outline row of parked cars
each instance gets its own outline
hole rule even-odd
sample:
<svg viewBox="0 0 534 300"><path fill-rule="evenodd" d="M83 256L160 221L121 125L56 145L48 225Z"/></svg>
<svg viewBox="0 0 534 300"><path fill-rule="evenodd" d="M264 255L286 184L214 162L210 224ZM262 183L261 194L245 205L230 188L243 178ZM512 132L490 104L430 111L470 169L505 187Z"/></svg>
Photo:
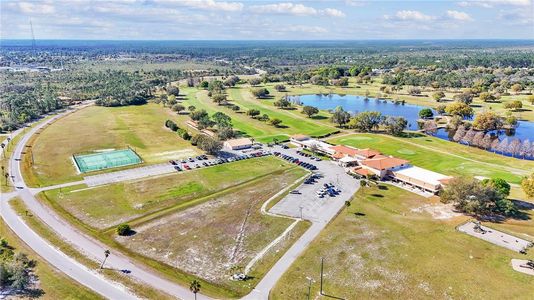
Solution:
<svg viewBox="0 0 534 300"><path fill-rule="evenodd" d="M313 184L317 182L315 181L323 177L322 175L315 173L317 174L312 174L311 176L307 177L305 181L304 180L304 184Z"/></svg>
<svg viewBox="0 0 534 300"><path fill-rule="evenodd" d="M341 191L341 190L330 183L325 183L322 188L317 191L316 194L321 198L328 194L330 197L334 197L342 192Z"/></svg>
<svg viewBox="0 0 534 300"><path fill-rule="evenodd" d="M170 160L169 163L176 166L177 165L181 164L180 163L184 164L189 162L191 163L197 161L208 160L208 156L206 155L200 155L194 158L192 157L186 158L188 159L176 160Z"/></svg>
<svg viewBox="0 0 534 300"><path fill-rule="evenodd" d="M271 154L268 152L260 151L254 153L227 158L218 158L210 161L206 155L201 155L194 158L191 157L187 159L177 160L173 160L169 161L174 167L176 171L190 170L194 168L199 168L203 166L205 167L217 165L230 162L246 159L265 156Z"/></svg>
<svg viewBox="0 0 534 300"><path fill-rule="evenodd" d="M322 160L318 157L312 155L308 153L306 153L302 151L299 150L295 152L298 152L296 153L302 156L310 158L311 160L320 161Z"/></svg>
<svg viewBox="0 0 534 300"><path fill-rule="evenodd" d="M294 163L300 166L309 170L317 170L318 168L316 166L309 163L307 163L291 156L283 154L279 152L274 152L274 155L282 158L286 160L287 161Z"/></svg>

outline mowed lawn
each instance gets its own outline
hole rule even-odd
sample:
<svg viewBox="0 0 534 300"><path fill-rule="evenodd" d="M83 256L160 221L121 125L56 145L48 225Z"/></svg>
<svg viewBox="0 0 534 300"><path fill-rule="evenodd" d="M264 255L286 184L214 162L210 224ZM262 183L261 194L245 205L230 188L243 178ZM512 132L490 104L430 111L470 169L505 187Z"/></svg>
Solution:
<svg viewBox="0 0 534 300"><path fill-rule="evenodd" d="M409 160L411 164L450 176L458 176L465 175L504 179L511 183L519 184L522 177L534 171L534 161L519 160L514 158L506 157L472 147L465 146L436 138L422 135L414 138L400 138L379 134L355 134L329 139L328 142L336 144L343 144L360 148L372 148L380 151L385 154Z"/></svg>
<svg viewBox="0 0 534 300"><path fill-rule="evenodd" d="M237 272L241 272L254 256L280 235L294 221L290 219L263 215L260 210L263 203L282 189L291 185L306 173L302 168L292 168L243 185L229 193L213 195L204 203L133 227L136 233L132 236L122 237L116 236L116 240L129 250L141 255L195 276L206 282L203 286L213 285L226 290L224 298L244 295L258 282L276 260L295 240L308 226L297 226L290 232L289 236L273 249L259 265L255 265L250 274L253 278L246 281L231 281L230 276Z"/></svg>
<svg viewBox="0 0 534 300"><path fill-rule="evenodd" d="M14 248L16 252L22 252L29 256L27 257L36 262L35 275L37 276L38 284L32 288L42 289L43 294L37 298L45 300L60 299L103 299L102 297L85 287L79 284L61 272L50 265L23 242L11 231L0 217L0 237L6 240L10 246ZM25 298L34 298L28 296Z"/></svg>
<svg viewBox="0 0 534 300"><path fill-rule="evenodd" d="M205 196L274 172L280 172L295 167L288 163L272 157L261 158L246 160L185 172L131 182L124 182L92 188L87 188L83 186L76 186L42 192L39 197L68 217L92 229L102 230L107 228L142 216L152 212L179 205L188 205Z"/></svg>
<svg viewBox="0 0 534 300"><path fill-rule="evenodd" d="M534 258L532 250L525 256L456 231L455 227L468 218L463 217L442 221L435 220L427 212L415 212L411 209L427 204L429 200L389 185L381 188L374 187L361 189L353 199L350 207L344 209L297 260L281 278L272 292L270 299L306 299L309 278L313 279L310 299L333 299L319 295L320 270L320 259L324 257L324 294L346 299L531 299L534 277L514 271L509 263L512 258Z"/></svg>
<svg viewBox="0 0 534 300"><path fill-rule="evenodd" d="M73 154L105 149L123 149L130 145L146 163L154 163L166 161L172 158L186 157L199 153L197 149L164 127L165 120L175 118L167 108L153 104L146 105L109 108L96 106L88 107L59 120L49 126L31 141L34 160L33 168L29 166L29 156L25 154L25 174L27 182L33 186L44 186L76 180L80 180L82 176L78 175L72 159Z"/></svg>
<svg viewBox="0 0 534 300"><path fill-rule="evenodd" d="M245 93L248 98L250 93L247 89L235 87L227 90L230 102L237 105L241 108L241 112L234 112L229 107L218 105L209 98L207 91L201 90L194 88L182 88L187 100L183 102L184 106L194 105L197 109L204 109L212 114L218 111L223 112L231 117L234 128L240 131L242 135L252 137L261 142L269 142L276 138L280 140L287 140L290 135L302 133L313 136L322 136L337 131L337 129L330 125L319 124L310 119L307 119L304 115L296 117L288 111L277 109L273 106L262 105L261 101L273 101L271 100L255 100L244 101L240 93ZM265 122L250 118L245 112L249 109L260 109L261 115L266 114L271 118L278 118L283 121L281 127L275 127L270 125ZM189 117L187 116L181 116L182 125Z"/></svg>

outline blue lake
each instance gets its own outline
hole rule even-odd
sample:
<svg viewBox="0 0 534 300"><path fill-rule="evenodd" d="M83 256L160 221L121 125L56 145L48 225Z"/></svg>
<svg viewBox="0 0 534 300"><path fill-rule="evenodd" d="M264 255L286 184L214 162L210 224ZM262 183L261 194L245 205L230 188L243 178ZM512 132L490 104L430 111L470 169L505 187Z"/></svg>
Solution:
<svg viewBox="0 0 534 300"><path fill-rule="evenodd" d="M313 106L323 110L330 110L340 106L345 110L351 113L356 113L366 111L378 111L387 116L401 116L408 120L410 130L418 130L417 120L419 119L419 111L426 107L417 105L394 103L390 100L385 101L381 99L370 98L366 100L363 96L333 94L325 95L303 95L290 97L291 100L300 104ZM529 139L534 142L534 122L519 121L519 125L513 133L508 132L509 135L522 140ZM436 136L443 139L448 139L448 134L444 129L440 129ZM501 138L507 137L507 133L503 131L498 133Z"/></svg>

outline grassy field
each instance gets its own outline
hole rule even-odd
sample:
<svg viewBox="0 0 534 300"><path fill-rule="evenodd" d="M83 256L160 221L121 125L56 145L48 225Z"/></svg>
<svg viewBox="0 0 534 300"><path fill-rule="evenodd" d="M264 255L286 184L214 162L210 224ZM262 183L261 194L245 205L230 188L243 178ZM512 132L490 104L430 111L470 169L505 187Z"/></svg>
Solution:
<svg viewBox="0 0 534 300"><path fill-rule="evenodd" d="M41 289L43 293L38 299L104 299L101 296L84 287L62 273L49 264L39 256L13 233L0 217L0 237L6 239L11 246L17 251L27 254L29 258L36 261L35 273L38 277L38 284L35 288Z"/></svg>
<svg viewBox="0 0 534 300"><path fill-rule="evenodd" d="M146 163L154 163L166 161L171 158L186 157L198 153L197 149L164 127L165 120L173 117L167 109L154 104L147 105L110 108L94 106L86 108L59 120L54 123L33 138L31 142L34 159L34 166L29 165L30 156L26 154L24 162L26 182L31 186L43 186L82 179L72 162L72 155L95 150L132 147Z"/></svg>
<svg viewBox="0 0 534 300"><path fill-rule="evenodd" d="M349 208L345 208L296 261L280 280L271 294L271 299L306 299L308 288L308 278L312 278L311 299L330 299L319 295L320 261L324 257L324 294L347 299L531 299L534 278L514 271L510 265L510 258L534 258L534 252L524 256L456 231L454 227L465 221L467 217L459 217L445 221L437 221L425 212L416 212L411 210L428 203L427 199L394 187L385 186L361 189L355 196Z"/></svg>
<svg viewBox="0 0 534 300"><path fill-rule="evenodd" d="M423 135L411 138L400 138L378 134L352 134L332 138L327 141L336 144L343 144L360 148L372 148L380 151L385 154L409 160L414 165L452 176L468 175L472 176L499 177L516 184L520 183L521 178L534 170L534 161L524 161L495 154L482 150Z"/></svg>
<svg viewBox="0 0 534 300"><path fill-rule="evenodd" d="M193 171L126 183L122 183L88 189L80 185L45 192L39 196L63 217L83 231L107 244L116 251L120 251L156 270L170 279L186 285L193 279L203 280L203 289L207 294L219 297L236 297L249 291L285 251L306 229L309 224L301 223L291 232L290 237L281 243L252 269L252 279L245 282L228 281L228 267L244 267L253 256L286 228L292 221L282 218L274 218L261 215L258 209L264 201L287 185L302 177L306 172L302 169L272 157L266 157L231 163ZM127 221L137 233L129 238L116 240L115 225ZM237 254L231 265L218 264L228 256L228 249L237 244ZM249 211L243 236L240 243L236 244L237 232ZM195 272L190 268L206 266L211 263L212 267L203 269L206 273ZM193 263L195 257L209 257L213 260ZM221 268L226 268L225 274L217 273L219 277L209 277ZM200 252L191 256L194 244ZM172 230L162 230L163 226L171 226ZM213 253L214 248L225 250Z"/></svg>
<svg viewBox="0 0 534 300"><path fill-rule="evenodd" d="M280 190L291 184L305 173L303 169L290 169L244 185L230 193L213 196L205 203L135 226L136 233L132 236L115 238L123 245L130 250L198 277L212 284L228 290L228 296L242 295L250 290L268 270L267 266L274 264L276 255L269 256L265 266L253 269L251 281L232 281L229 277L234 273L244 268L253 257L286 229L294 220L263 215L259 212L261 205ZM294 242L307 226L292 231L292 235L276 248L276 253L281 253Z"/></svg>
<svg viewBox="0 0 534 300"><path fill-rule="evenodd" d="M182 88L181 90L186 96L183 105L186 106L193 105L198 109L204 109L211 114L221 111L230 116L234 127L246 136L250 136L261 142L268 142L276 138L280 140L287 140L290 135L300 133L315 136L322 136L338 130L331 125L326 125L318 124L312 120L305 118L302 114L298 120L288 111L279 110L270 105L270 107L260 103L260 100L246 101L242 98L241 93L246 93L248 98L250 96L248 90L239 88L233 88L228 90L230 100L241 108L241 112L235 112L226 107L217 105L208 96L206 91L193 88ZM262 114L266 113L272 118L280 118L283 122L281 127L277 128L262 121L252 119L245 114L246 110L254 108L259 109ZM180 124L184 124L190 118L183 114L180 118Z"/></svg>
<svg viewBox="0 0 534 300"><path fill-rule="evenodd" d="M83 186L76 186L42 192L39 197L45 201L68 218L93 230L103 230L112 226L135 219L156 211L179 205L187 205L188 202L274 172L280 172L292 167L289 163L284 162L272 157L247 160L175 174L136 181L119 183L92 188L87 188Z"/></svg>

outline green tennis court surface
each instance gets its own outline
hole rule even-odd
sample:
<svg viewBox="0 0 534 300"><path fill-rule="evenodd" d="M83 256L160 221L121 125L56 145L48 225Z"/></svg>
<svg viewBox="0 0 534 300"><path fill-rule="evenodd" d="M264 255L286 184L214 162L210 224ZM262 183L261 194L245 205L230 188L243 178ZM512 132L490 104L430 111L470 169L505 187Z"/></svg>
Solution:
<svg viewBox="0 0 534 300"><path fill-rule="evenodd" d="M107 151L98 153L83 155L74 155L74 159L77 165L80 172L82 173L111 168L141 163L141 159L135 152L130 149L121 150Z"/></svg>

